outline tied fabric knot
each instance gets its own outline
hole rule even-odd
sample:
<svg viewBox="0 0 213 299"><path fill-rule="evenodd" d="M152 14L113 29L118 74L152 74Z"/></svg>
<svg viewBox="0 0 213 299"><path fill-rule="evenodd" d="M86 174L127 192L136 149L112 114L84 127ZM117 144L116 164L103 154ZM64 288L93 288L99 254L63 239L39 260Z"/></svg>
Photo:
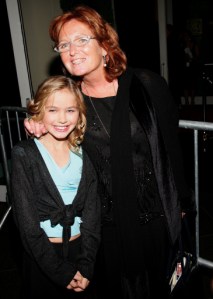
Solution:
<svg viewBox="0 0 213 299"><path fill-rule="evenodd" d="M64 206L62 209L55 211L51 213L51 218L50 218L52 227L53 226L57 226L55 225L60 224L63 228L63 232L62 236L63 240L63 252L64 258L67 258L68 256L68 246L69 240L71 236L71 227L74 223L75 218L77 215L77 214L72 204L71 204Z"/></svg>
<svg viewBox="0 0 213 299"><path fill-rule="evenodd" d="M74 220L76 215L77 217L76 213L75 209L74 209L72 204L68 204L70 205L67 205L62 208L52 212L51 213L50 218L52 227L53 226L57 226L55 225L59 224L63 227L70 226L74 224Z"/></svg>

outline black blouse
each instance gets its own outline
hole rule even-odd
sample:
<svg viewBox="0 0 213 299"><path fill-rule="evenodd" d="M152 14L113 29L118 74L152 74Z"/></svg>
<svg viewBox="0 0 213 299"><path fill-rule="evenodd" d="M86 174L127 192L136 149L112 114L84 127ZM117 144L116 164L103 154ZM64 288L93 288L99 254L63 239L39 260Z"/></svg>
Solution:
<svg viewBox="0 0 213 299"><path fill-rule="evenodd" d="M98 174L99 184L99 190L102 206L102 217L103 223L113 221L112 217L113 213L112 212L113 204L111 188L110 147L110 139L99 119L100 118L110 135L111 122L112 114L116 97L96 98L91 98L95 107L96 111L95 111L88 96L84 96L87 109L87 129L83 145L90 157ZM133 150L132 154L134 169L134 173L136 185L136 190L138 206L138 214L140 219L149 214L154 213L155 215L162 214L162 209L157 189L156 181L151 160L151 154L146 134L134 115L130 109L130 118L132 141ZM96 110L99 115L97 117Z"/></svg>

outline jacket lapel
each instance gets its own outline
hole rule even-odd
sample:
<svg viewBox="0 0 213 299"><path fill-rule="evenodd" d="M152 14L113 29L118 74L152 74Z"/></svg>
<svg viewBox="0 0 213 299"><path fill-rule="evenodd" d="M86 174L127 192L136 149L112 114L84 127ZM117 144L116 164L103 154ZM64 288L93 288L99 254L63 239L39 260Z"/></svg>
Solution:
<svg viewBox="0 0 213 299"><path fill-rule="evenodd" d="M164 141L160 131L159 126L158 120L154 110L150 96L147 90L143 85L143 83L134 75L132 81L130 88L130 107L141 125L143 127L148 139L150 146L151 153L153 161L153 165L157 181L158 188L160 196L168 222L168 224L174 223L174 219L179 222L181 220L176 218L177 210L179 205L177 191L175 184L174 177L171 167L170 161L166 152ZM175 238L179 232L178 230L180 226L179 223L176 223L173 228L173 233L171 236L173 243L175 240Z"/></svg>

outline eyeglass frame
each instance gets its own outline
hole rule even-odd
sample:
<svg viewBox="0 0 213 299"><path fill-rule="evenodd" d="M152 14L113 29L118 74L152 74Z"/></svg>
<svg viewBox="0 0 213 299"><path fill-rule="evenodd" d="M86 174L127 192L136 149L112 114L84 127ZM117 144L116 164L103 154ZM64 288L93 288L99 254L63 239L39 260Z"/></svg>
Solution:
<svg viewBox="0 0 213 299"><path fill-rule="evenodd" d="M61 43L63 44L61 45L65 44L69 45L68 49L64 51L57 50L59 49L58 48L60 45L60 43L52 49L56 52L60 54L63 53L68 52L70 50L70 46L73 45L77 47L83 47L89 43L91 39L96 39L96 37L91 36L87 35L83 35L78 37L73 41L65 42L62 41ZM79 40L84 38L88 39L87 40L85 44L81 45L77 45L75 44L75 40Z"/></svg>

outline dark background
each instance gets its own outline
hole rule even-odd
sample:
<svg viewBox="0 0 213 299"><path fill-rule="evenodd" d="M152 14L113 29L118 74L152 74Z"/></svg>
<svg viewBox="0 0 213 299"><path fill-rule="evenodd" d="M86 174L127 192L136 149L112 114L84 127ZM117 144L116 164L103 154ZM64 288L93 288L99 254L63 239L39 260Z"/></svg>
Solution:
<svg viewBox="0 0 213 299"><path fill-rule="evenodd" d="M160 63L159 54L157 7L157 0L148 0L140 1L136 0L126 1L114 1L115 9L115 23L112 12L111 1L103 1L97 0L79 1L61 0L60 5L63 10L67 10L72 6L83 2L99 11L104 17L108 21L117 29L120 39L120 43L127 56L129 65L137 67L141 67L150 69L159 73L159 67ZM213 158L212 160L213 144L213 138L211 133L206 134L208 139L204 140L204 132L201 130L199 140L200 142L199 157L201 165L199 174L201 179L200 190L200 228L201 252L202 256L213 260L213 215L213 201L212 180ZM194 19L202 20L202 29L200 33L193 35L201 48L201 62L203 66L208 63L213 63L213 0L173 0L173 24L177 32L189 27L191 29L190 21ZM1 87L2 93L0 105L5 105L20 106L21 104L12 45L6 7L5 0L0 0L0 28L2 29L1 52ZM17 246L14 242L14 227L10 231L10 220L1 232L0 261L0 291L2 299L12 298L16 299L20 288L20 275L18 270L19 266L14 262L18 253ZM213 272L207 269L201 269L194 279L193 284L189 290L189 298L197 297L201 299L209 299L213 297L210 294L210 279L213 278ZM193 179L193 137L191 132L181 130L181 144L183 149L184 161L188 183L193 187L194 182ZM180 111L180 119L185 119L203 121L203 105L193 105L195 106L182 107ZM208 105L206 112L206 121L213 122L213 105ZM213 74L211 66L207 67L210 74ZM213 94L212 87L208 91ZM204 90L200 89L201 97Z"/></svg>
<svg viewBox="0 0 213 299"><path fill-rule="evenodd" d="M157 8L157 0L141 1L136 0L126 1L114 1L114 7L115 21L113 15L112 5L111 1L90 0L80 1L60 0L60 6L64 11L69 9L77 4L84 3L94 8L108 21L115 27L119 35L121 47L125 52L127 56L129 65L135 67L141 67L150 69L159 73L160 71L158 23ZM186 28L192 30L194 25L190 23L195 19L201 20L202 24L202 31L198 34L194 32L194 37L200 46L201 52L201 56L200 60L202 65L209 63L213 63L213 0L173 0L173 24L177 33ZM13 52L5 0L0 0L0 25L2 29L2 45L1 68L3 71L1 83L3 88L8 84L10 85L9 96L1 98L1 105L21 105ZM208 67L211 74L212 72L212 67Z"/></svg>

